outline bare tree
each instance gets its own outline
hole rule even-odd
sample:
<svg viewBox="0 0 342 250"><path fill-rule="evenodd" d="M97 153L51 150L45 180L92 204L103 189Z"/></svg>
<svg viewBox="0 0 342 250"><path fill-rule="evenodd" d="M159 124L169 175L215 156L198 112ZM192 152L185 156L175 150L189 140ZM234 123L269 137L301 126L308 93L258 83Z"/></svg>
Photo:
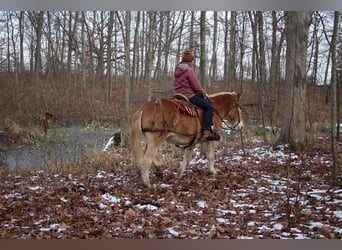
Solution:
<svg viewBox="0 0 342 250"><path fill-rule="evenodd" d="M161 66L162 62L163 46L162 42L163 43L165 44L165 48L169 43L168 41L169 37L169 30L171 25L168 25L168 19L166 22L166 28L164 24L167 15L168 17L169 15L169 11L165 12L163 12L159 13L159 19L157 31L158 31L158 37L161 38L157 40L157 50L156 54L157 59L156 60L156 64L153 76L153 79L159 80L161 76L162 72ZM166 53L164 57L168 57L168 53ZM167 64L167 58L164 63ZM165 36L162 40L164 34L165 32ZM164 26L165 28L167 30L164 30Z"/></svg>
<svg viewBox="0 0 342 250"><path fill-rule="evenodd" d="M224 18L224 71L223 76L224 74L224 80L227 84L229 88L228 73L228 62L229 54L228 49L229 31L228 26L229 28L229 12L227 11L225 11Z"/></svg>
<svg viewBox="0 0 342 250"><path fill-rule="evenodd" d="M122 25L122 33L124 37L125 60L124 69L125 74L126 94L126 111L128 115L128 121L130 120L130 116L131 112L133 99L132 88L132 83L130 80L131 73L130 72L131 63L130 58L130 42L131 36L130 32L131 26L131 14L128 10L125 13L126 18L125 22L125 26Z"/></svg>
<svg viewBox="0 0 342 250"><path fill-rule="evenodd" d="M258 67L257 65L258 71L258 75L259 97L259 109L263 128L263 132L264 142L267 143L266 133L265 128L265 112L266 90L266 64L265 51L264 30L264 23L263 14L261 11L257 11L256 14L258 30L259 40L259 50Z"/></svg>
<svg viewBox="0 0 342 250"><path fill-rule="evenodd" d="M256 16L255 12L249 11L248 13L251 24L253 38L252 61L251 65L252 69L252 74L251 78L252 82L255 82L256 78L256 60L258 56L258 51L257 46L258 48L257 37L257 27Z"/></svg>
<svg viewBox="0 0 342 250"><path fill-rule="evenodd" d="M145 67L144 84L147 88L147 99L151 101L152 95L151 83L154 52L154 39L156 28L156 12L152 11L151 11L149 12L148 13L149 21L149 25L147 39L147 50L145 62Z"/></svg>
<svg viewBox="0 0 342 250"><path fill-rule="evenodd" d="M194 50L195 48L195 41L194 34L195 18L195 13L193 10L191 13L190 29L190 33L189 42L187 46L186 47L191 50Z"/></svg>
<svg viewBox="0 0 342 250"><path fill-rule="evenodd" d="M281 30L283 29L278 25L281 20L282 20L284 16L282 14L278 19L277 15L277 11L272 11L272 39L271 56L270 77L270 83L271 87L278 84L280 81L280 67L281 51L283 43L285 39L285 32ZM278 41L277 37L278 29L280 32L280 37Z"/></svg>
<svg viewBox="0 0 342 250"><path fill-rule="evenodd" d="M208 87L208 83L206 77L206 11L201 11L200 26L200 80L204 88L206 88Z"/></svg>
<svg viewBox="0 0 342 250"><path fill-rule="evenodd" d="M244 77L244 70L245 72L244 65L244 59L246 48L246 40L245 42L246 34L246 33L247 13L242 13L242 16L241 31L238 35L238 43L240 51L239 66L239 73L240 91L244 90L243 89Z"/></svg>
<svg viewBox="0 0 342 250"><path fill-rule="evenodd" d="M108 26L107 37L107 67L106 72L107 76L106 85L106 101L107 105L111 100L112 94L112 36L113 30L114 18L115 14L114 11L110 11L109 16Z"/></svg>
<svg viewBox="0 0 342 250"><path fill-rule="evenodd" d="M214 81L216 81L217 75L217 50L218 32L218 15L217 11L214 11L214 15L213 32L213 40L212 38L213 44L212 58L211 60L209 72L210 72L210 78Z"/></svg>
<svg viewBox="0 0 342 250"><path fill-rule="evenodd" d="M177 46L176 52L177 50L176 57L176 62L177 64L180 60L181 54L182 42L182 38L184 37L182 37L184 29L184 23L186 14L185 10L182 15L182 19L179 30L179 34Z"/></svg>
<svg viewBox="0 0 342 250"><path fill-rule="evenodd" d="M237 12L235 11L231 11L230 24L230 34L229 47L228 66L228 80L230 87L231 90L233 85L236 81L236 40L237 26L236 22L237 18Z"/></svg>
<svg viewBox="0 0 342 250"><path fill-rule="evenodd" d="M339 19L340 12L335 10L334 20L334 24L333 33L330 46L331 46L332 65L331 72L331 144L333 161L332 170L333 183L335 184L337 180L338 170L338 162L337 139L337 127L338 129L337 122L337 91L336 72L337 74L336 65L336 45L338 33Z"/></svg>
<svg viewBox="0 0 342 250"><path fill-rule="evenodd" d="M295 11L287 11L286 30L287 47L286 54L286 74L285 79L286 83L284 107L283 111L281 133L279 141L287 143L295 150L303 150L307 147L306 127L305 129L306 120L305 116L306 86L306 58L307 52L308 30L311 20L311 12Z"/></svg>
<svg viewBox="0 0 342 250"><path fill-rule="evenodd" d="M131 85L133 89L134 82L139 74L138 74L137 70L140 68L136 65L139 60L138 57L139 53L138 44L139 29L140 23L141 11L137 11L135 21L135 26L133 42L133 46L132 65L132 70Z"/></svg>

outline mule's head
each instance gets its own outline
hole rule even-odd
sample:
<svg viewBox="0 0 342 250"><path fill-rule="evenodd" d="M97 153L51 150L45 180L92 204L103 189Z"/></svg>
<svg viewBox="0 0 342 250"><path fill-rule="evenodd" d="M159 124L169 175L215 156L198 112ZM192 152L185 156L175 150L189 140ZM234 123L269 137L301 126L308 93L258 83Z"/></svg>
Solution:
<svg viewBox="0 0 342 250"><path fill-rule="evenodd" d="M243 128L243 119L241 109L241 107L239 103L240 98L242 94L242 92L237 94L233 92L231 96L232 97L232 101L230 103L229 112L228 110L228 115L227 115L230 121L231 126L233 129L240 130Z"/></svg>

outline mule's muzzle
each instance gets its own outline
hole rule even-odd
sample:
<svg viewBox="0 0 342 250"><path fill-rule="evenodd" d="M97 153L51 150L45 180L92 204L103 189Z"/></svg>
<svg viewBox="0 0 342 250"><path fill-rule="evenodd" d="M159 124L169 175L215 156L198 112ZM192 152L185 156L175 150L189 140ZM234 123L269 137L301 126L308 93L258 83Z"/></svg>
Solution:
<svg viewBox="0 0 342 250"><path fill-rule="evenodd" d="M244 126L243 122L241 120L240 122L236 124L233 128L233 129L238 131L242 129Z"/></svg>

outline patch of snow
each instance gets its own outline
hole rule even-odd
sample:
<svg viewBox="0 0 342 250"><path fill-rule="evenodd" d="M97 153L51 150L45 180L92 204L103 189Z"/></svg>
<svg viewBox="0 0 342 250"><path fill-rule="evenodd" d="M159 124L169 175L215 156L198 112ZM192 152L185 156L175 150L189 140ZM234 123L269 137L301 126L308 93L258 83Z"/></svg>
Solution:
<svg viewBox="0 0 342 250"><path fill-rule="evenodd" d="M99 206L100 209L104 209L107 208L107 205L106 205L102 203L100 203Z"/></svg>
<svg viewBox="0 0 342 250"><path fill-rule="evenodd" d="M158 207L150 204L146 204L148 205L138 205L136 206L140 209L145 209L145 207L148 211L149 210L153 211L158 209Z"/></svg>
<svg viewBox="0 0 342 250"><path fill-rule="evenodd" d="M85 202L89 200L89 197L85 196L83 196L82 198L83 202L84 200Z"/></svg>
<svg viewBox="0 0 342 250"><path fill-rule="evenodd" d="M159 186L162 188L168 188L173 186L169 184L165 184L163 183Z"/></svg>
<svg viewBox="0 0 342 250"><path fill-rule="evenodd" d="M229 220L225 218L216 218L216 220L218 223L229 224L230 224Z"/></svg>
<svg viewBox="0 0 342 250"><path fill-rule="evenodd" d="M32 187L28 187L28 189L32 191L36 191L42 188L39 186L34 186Z"/></svg>
<svg viewBox="0 0 342 250"><path fill-rule="evenodd" d="M257 191L258 193L267 192L269 191L269 189L264 187L261 187L257 189Z"/></svg>
<svg viewBox="0 0 342 250"><path fill-rule="evenodd" d="M332 201L325 202L328 204L341 204L342 202L342 200L337 200L335 199Z"/></svg>
<svg viewBox="0 0 342 250"><path fill-rule="evenodd" d="M260 233L270 231L274 230L273 229L267 226L263 225L257 228L260 230L258 232Z"/></svg>
<svg viewBox="0 0 342 250"><path fill-rule="evenodd" d="M287 232L282 232L281 235L285 237L290 237L291 235L291 233Z"/></svg>
<svg viewBox="0 0 342 250"><path fill-rule="evenodd" d="M310 239L310 238L305 236L305 234L293 234L295 237L295 239Z"/></svg>
<svg viewBox="0 0 342 250"><path fill-rule="evenodd" d="M17 199L22 199L23 197L21 194L16 192L17 193L9 194L5 194L3 197L6 199L16 198Z"/></svg>
<svg viewBox="0 0 342 250"><path fill-rule="evenodd" d="M282 230L283 229L283 225L278 223L277 223L273 225L273 229L276 230Z"/></svg>
<svg viewBox="0 0 342 250"><path fill-rule="evenodd" d="M59 224L52 224L48 227L46 228L42 227L44 228L40 228L41 233L42 232L46 232L49 231L53 229L57 229L59 226ZM66 229L61 229L64 230Z"/></svg>
<svg viewBox="0 0 342 250"><path fill-rule="evenodd" d="M291 232L301 233L302 231L300 229L296 228L291 228Z"/></svg>
<svg viewBox="0 0 342 250"><path fill-rule="evenodd" d="M315 190L313 190L309 192L307 192L307 196L308 195L317 199L318 200L324 200L325 195L323 194L326 194L327 190L313 189Z"/></svg>
<svg viewBox="0 0 342 250"><path fill-rule="evenodd" d="M106 193L102 195L102 198L107 201L114 203L118 203L120 202L120 198L115 197L108 193Z"/></svg>
<svg viewBox="0 0 342 250"><path fill-rule="evenodd" d="M106 172L102 171L99 171L96 176L95 178L101 179L105 177Z"/></svg>
<svg viewBox="0 0 342 250"><path fill-rule="evenodd" d="M176 231L171 227L170 227L166 229L168 230L168 232L172 235L176 237L179 237L180 233Z"/></svg>
<svg viewBox="0 0 342 250"><path fill-rule="evenodd" d="M333 211L334 216L336 216L338 218L340 219L338 220L342 220L342 211Z"/></svg>
<svg viewBox="0 0 342 250"><path fill-rule="evenodd" d="M256 225L256 222L252 221L251 221L247 223L247 226L252 226Z"/></svg>
<svg viewBox="0 0 342 250"><path fill-rule="evenodd" d="M237 212L234 210L226 210L218 209L218 213L221 215L232 214L233 215L237 215Z"/></svg>
<svg viewBox="0 0 342 250"><path fill-rule="evenodd" d="M69 201L65 198L63 197L62 197L61 196L60 200L65 203Z"/></svg>
<svg viewBox="0 0 342 250"><path fill-rule="evenodd" d="M312 229L315 228L321 228L325 225L320 222L317 222L311 221L309 224L308 228Z"/></svg>
<svg viewBox="0 0 342 250"><path fill-rule="evenodd" d="M207 208L208 206L206 201L198 201L197 204L200 208Z"/></svg>
<svg viewBox="0 0 342 250"><path fill-rule="evenodd" d="M238 236L237 239L255 239L253 237L247 236Z"/></svg>
<svg viewBox="0 0 342 250"><path fill-rule="evenodd" d="M251 208L256 208L256 206L251 204L234 204L233 206L236 208L240 208L244 207Z"/></svg>

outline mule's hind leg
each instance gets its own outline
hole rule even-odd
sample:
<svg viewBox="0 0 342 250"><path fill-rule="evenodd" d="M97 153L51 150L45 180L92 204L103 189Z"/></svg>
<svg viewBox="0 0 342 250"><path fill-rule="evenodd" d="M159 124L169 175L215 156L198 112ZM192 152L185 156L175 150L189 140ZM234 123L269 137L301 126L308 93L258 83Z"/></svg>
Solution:
<svg viewBox="0 0 342 250"><path fill-rule="evenodd" d="M182 177L186 168L189 164L191 157L192 149L193 148L189 147L184 150L183 162L180 168L179 168L177 177L180 178Z"/></svg>
<svg viewBox="0 0 342 250"><path fill-rule="evenodd" d="M151 133L152 134L146 134L146 137L148 142L146 150L141 162L141 173L142 181L146 186L150 188L151 186L149 178L149 171L152 164L153 163L155 164L157 160L156 161L155 157L158 151L158 149L163 139L155 134Z"/></svg>

